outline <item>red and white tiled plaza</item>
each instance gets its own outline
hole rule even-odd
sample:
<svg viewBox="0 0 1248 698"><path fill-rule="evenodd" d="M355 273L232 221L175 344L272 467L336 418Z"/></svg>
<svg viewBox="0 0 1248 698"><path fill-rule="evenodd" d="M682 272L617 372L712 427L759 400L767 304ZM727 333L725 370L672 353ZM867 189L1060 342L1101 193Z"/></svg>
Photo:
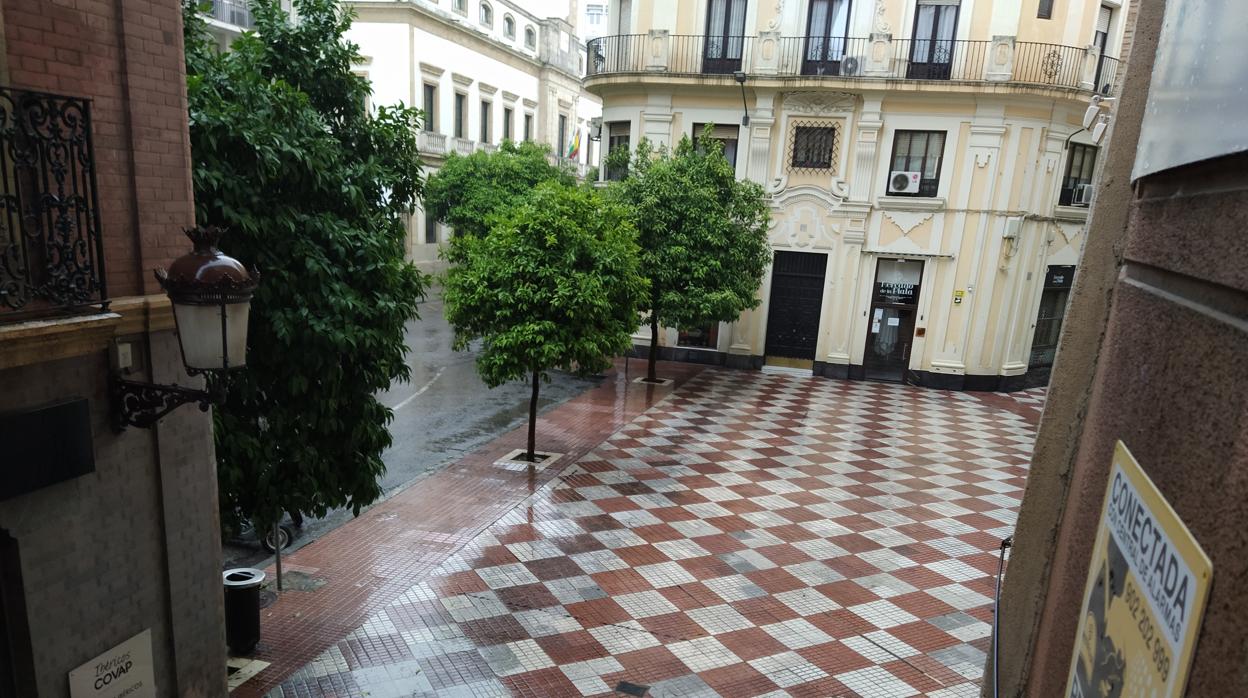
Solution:
<svg viewBox="0 0 1248 698"><path fill-rule="evenodd" d="M269 696L732 696L977 697L987 647L1000 540L1013 529L1044 391L1013 396L936 391L906 386L706 369L663 396L600 443L547 465L535 491L469 537L440 564L376 605L351 632L272 689ZM492 465L502 478L514 476L514 466Z"/></svg>

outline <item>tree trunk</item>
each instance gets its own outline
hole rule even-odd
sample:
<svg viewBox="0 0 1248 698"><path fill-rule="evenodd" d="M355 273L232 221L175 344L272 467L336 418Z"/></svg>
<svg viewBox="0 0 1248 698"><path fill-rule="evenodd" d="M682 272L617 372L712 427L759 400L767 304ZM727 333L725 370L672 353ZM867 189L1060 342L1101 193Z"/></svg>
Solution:
<svg viewBox="0 0 1248 698"><path fill-rule="evenodd" d="M658 355L658 349L659 325L657 313L652 309L651 316L651 339L649 351L647 377L647 381L652 383L657 381L656 370Z"/></svg>
<svg viewBox="0 0 1248 698"><path fill-rule="evenodd" d="M535 463L535 450L537 410L539 391L540 371L535 369L533 373L532 384L532 389L529 413L528 438L527 447L527 458L530 463Z"/></svg>

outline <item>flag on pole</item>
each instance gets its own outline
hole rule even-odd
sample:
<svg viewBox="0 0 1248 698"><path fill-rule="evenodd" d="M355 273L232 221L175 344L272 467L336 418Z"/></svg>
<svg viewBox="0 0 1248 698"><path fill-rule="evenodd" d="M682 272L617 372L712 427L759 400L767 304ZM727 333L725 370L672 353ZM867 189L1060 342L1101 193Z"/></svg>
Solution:
<svg viewBox="0 0 1248 698"><path fill-rule="evenodd" d="M567 156L568 159L575 159L579 156L580 140L580 131L578 128L575 132L572 140L570 144Z"/></svg>

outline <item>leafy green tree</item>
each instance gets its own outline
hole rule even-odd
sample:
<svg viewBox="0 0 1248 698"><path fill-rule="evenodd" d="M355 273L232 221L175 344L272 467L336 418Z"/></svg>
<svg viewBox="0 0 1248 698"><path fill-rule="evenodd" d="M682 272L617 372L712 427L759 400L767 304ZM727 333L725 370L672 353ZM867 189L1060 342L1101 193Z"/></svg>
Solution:
<svg viewBox="0 0 1248 698"><path fill-rule="evenodd" d="M648 312L651 332L647 380L656 381L659 326L694 328L711 322L736 320L742 311L758 306L757 292L772 254L766 236L770 216L763 190L757 183L739 180L723 155L721 143L710 136L709 128L696 145L685 136L673 151L664 148L656 151L644 139L637 147L624 179L609 186L610 197L625 204L638 231L642 265L651 286L642 310ZM620 166L619 156L613 154L608 163L613 169Z"/></svg>
<svg viewBox="0 0 1248 698"><path fill-rule="evenodd" d="M258 267L263 277L252 304L247 368L228 375L228 399L215 412L220 501L225 522L244 515L265 528L286 512L323 516L329 509L350 505L356 514L380 495L381 453L392 443L387 424L393 413L373 396L397 379L406 379L404 323L415 317L428 281L404 259L404 214L412 210L423 185L416 141L420 112L402 107L365 111L369 82L351 71L361 54L342 38L351 21L334 0L295 0L298 22L293 24L275 0L254 0L256 32L242 34L227 52L218 54L193 6L187 4L184 16L190 131L197 222L229 228L223 250Z"/></svg>
<svg viewBox="0 0 1248 698"><path fill-rule="evenodd" d="M530 378L532 382L526 459L535 461L536 414L540 383L550 369L559 368L587 376L610 366L610 358L628 349L637 321L637 304L645 292L645 282L639 272L635 233L623 208L603 200L598 191L551 181L539 184L526 199L492 217L485 235L458 235L450 242L459 261L448 270L443 291L446 317L455 331L454 348L464 350L475 340L483 340L476 361L477 371L490 388L508 381Z"/></svg>
<svg viewBox="0 0 1248 698"><path fill-rule="evenodd" d="M494 153L479 151L466 156L451 154L439 171L430 177L424 192L424 205L428 214L453 228L457 234L485 235L488 231L490 218L496 213L514 207L531 195L535 187L542 182L553 181L568 185L575 184L575 177L569 166L552 164L549 158L549 147L531 142L514 143L506 140Z"/></svg>

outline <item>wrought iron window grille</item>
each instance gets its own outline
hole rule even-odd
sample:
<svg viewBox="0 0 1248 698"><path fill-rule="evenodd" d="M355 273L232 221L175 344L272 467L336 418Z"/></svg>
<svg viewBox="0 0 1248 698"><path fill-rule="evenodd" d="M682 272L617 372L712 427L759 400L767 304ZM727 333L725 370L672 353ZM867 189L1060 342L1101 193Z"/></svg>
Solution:
<svg viewBox="0 0 1248 698"><path fill-rule="evenodd" d="M100 218L91 126L90 100L0 86L0 321L22 319L91 306L104 310L107 306Z"/></svg>
<svg viewBox="0 0 1248 698"><path fill-rule="evenodd" d="M815 121L795 121L790 124L786 156L790 172L808 174L835 173L840 156L839 130L834 123Z"/></svg>

